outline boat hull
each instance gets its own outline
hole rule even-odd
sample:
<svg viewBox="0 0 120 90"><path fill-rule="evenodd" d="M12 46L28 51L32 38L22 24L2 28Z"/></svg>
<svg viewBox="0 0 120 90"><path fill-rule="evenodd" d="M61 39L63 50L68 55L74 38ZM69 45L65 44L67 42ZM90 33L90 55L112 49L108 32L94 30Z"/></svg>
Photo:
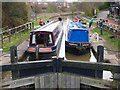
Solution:
<svg viewBox="0 0 120 90"><path fill-rule="evenodd" d="M56 56L56 51L52 52L46 53L38 53L38 59L40 60L44 60L51 59L53 57L51 56ZM29 53L31 52L27 53L29 54L29 61L35 61L36 59L36 53L34 52Z"/></svg>
<svg viewBox="0 0 120 90"><path fill-rule="evenodd" d="M90 52L90 45L88 46L81 46L78 44L73 45L69 45L68 42L66 42L65 47L65 51L72 54L78 55L82 55Z"/></svg>

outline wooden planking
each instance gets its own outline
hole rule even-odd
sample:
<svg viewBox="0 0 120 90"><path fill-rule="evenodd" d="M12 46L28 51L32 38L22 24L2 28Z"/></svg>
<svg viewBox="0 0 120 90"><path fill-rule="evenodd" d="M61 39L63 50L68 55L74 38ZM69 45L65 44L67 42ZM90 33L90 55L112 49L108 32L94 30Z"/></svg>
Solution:
<svg viewBox="0 0 120 90"><path fill-rule="evenodd" d="M44 87L46 88L50 88L51 85L49 84L51 83L50 80L50 74L46 75L45 74L44 80L44 84L45 82Z"/></svg>
<svg viewBox="0 0 120 90"><path fill-rule="evenodd" d="M62 88L62 74L60 73L58 73L58 84L59 86L57 87Z"/></svg>
<svg viewBox="0 0 120 90"><path fill-rule="evenodd" d="M34 80L35 84L35 88L40 88L40 77L35 77L35 82Z"/></svg>
<svg viewBox="0 0 120 90"><path fill-rule="evenodd" d="M27 85L34 84L34 77L27 77L29 78L24 78L11 81L2 83L0 86L0 87L5 88L15 88Z"/></svg>
<svg viewBox="0 0 120 90"><path fill-rule="evenodd" d="M101 63L97 63L89 62L81 61L77 62L79 61L67 60L69 61L62 61L61 60L62 64L61 63L62 67L67 67L65 68L73 67L74 68L75 67L76 68L89 69L96 70L94 69L99 70L106 70L118 73L120 73L120 65L119 64L115 64ZM33 69L39 67L44 67L45 65L48 66L52 66L52 60L45 60L41 61L36 61L24 62L20 62L13 64L4 64L0 65L0 69L1 67L3 72L6 71L14 70L18 70L22 69L20 70L25 69Z"/></svg>
<svg viewBox="0 0 120 90"><path fill-rule="evenodd" d="M92 86L100 88L110 88L106 86L109 86L113 88L118 87L117 82L112 81L108 81L100 79L91 78L85 77L80 76L68 73L58 73L58 84L57 81L57 73L48 73L50 74L45 75L47 74L40 75L42 76L33 77L25 78L16 80L3 83L2 86L4 88L14 88L27 85L34 84L35 82L35 87L38 88L57 88L58 85L58 88L80 88L80 83L83 84Z"/></svg>
<svg viewBox="0 0 120 90"><path fill-rule="evenodd" d="M86 69L99 70L106 70L118 73L120 73L120 64L115 64L101 63L100 63L95 62L97 63L93 62L77 61L73 60L68 60L66 61L62 61L62 66L65 67L70 67L77 68Z"/></svg>
<svg viewBox="0 0 120 90"><path fill-rule="evenodd" d="M35 69L36 68L41 67L41 68L45 66L52 66L52 65L51 61L53 60L44 60L40 61L36 61L24 62L19 62L12 64L4 64L0 65L0 68L2 68L2 72L6 71L17 70L31 69Z"/></svg>
<svg viewBox="0 0 120 90"><path fill-rule="evenodd" d="M75 77L71 75L71 87L69 88L75 88Z"/></svg>
<svg viewBox="0 0 120 90"><path fill-rule="evenodd" d="M66 78L67 78L66 84L66 88L70 88L71 86L71 76L69 75L68 74Z"/></svg>
<svg viewBox="0 0 120 90"><path fill-rule="evenodd" d="M44 88L45 87L44 83L45 85L44 80L44 76L41 76L40 79L40 88Z"/></svg>

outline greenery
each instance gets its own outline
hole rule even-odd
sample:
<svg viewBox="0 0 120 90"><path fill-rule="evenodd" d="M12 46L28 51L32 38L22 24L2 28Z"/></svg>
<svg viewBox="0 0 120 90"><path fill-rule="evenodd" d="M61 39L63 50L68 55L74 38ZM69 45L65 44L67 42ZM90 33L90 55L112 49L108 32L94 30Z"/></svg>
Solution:
<svg viewBox="0 0 120 90"><path fill-rule="evenodd" d="M42 18L37 18L37 21L35 18L34 26L39 26L39 21L40 19L43 20L47 19L49 17L44 17Z"/></svg>
<svg viewBox="0 0 120 90"><path fill-rule="evenodd" d="M105 3L101 3L103 4L99 6L99 10L102 10L109 9L110 5L110 2L103 2Z"/></svg>
<svg viewBox="0 0 120 90"><path fill-rule="evenodd" d="M48 4L46 11L48 13L54 13L58 11L58 9L56 5L51 3L52 4Z"/></svg>
<svg viewBox="0 0 120 90"><path fill-rule="evenodd" d="M87 17L87 15L85 14L81 14L82 17Z"/></svg>
<svg viewBox="0 0 120 90"><path fill-rule="evenodd" d="M30 34L30 30L31 32L30 28L28 32L25 32L25 35L24 32L21 32L21 35L20 33L16 34L17 38L15 38L15 35L11 36L11 42L9 44L9 39L7 37L4 41L4 46L3 50L9 50L12 45L13 47L13 45L17 46L23 42L24 41L28 39Z"/></svg>
<svg viewBox="0 0 120 90"><path fill-rule="evenodd" d="M28 15L28 7L25 2L3 2L2 5L2 27L4 27L8 26L8 28L11 28L25 23L28 22L28 18L29 20Z"/></svg>
<svg viewBox="0 0 120 90"><path fill-rule="evenodd" d="M73 4L77 10L77 11L82 11L85 12L85 15L84 15L85 17L88 16L92 17L94 15L94 9L98 10L96 12L97 15L99 13L99 10L97 9L102 3L101 2L75 2ZM85 16L85 15L87 15Z"/></svg>
<svg viewBox="0 0 120 90"><path fill-rule="evenodd" d="M110 45L116 50L118 50L118 45L120 41L118 39L114 38L110 39L112 38L109 37L113 35L108 32L103 30L103 35L100 35L100 29L101 28L97 27L96 28L92 30L92 32L96 32L102 37L106 39L106 41L107 41L112 44Z"/></svg>
<svg viewBox="0 0 120 90"><path fill-rule="evenodd" d="M115 16L115 18L120 19L120 16Z"/></svg>
<svg viewBox="0 0 120 90"><path fill-rule="evenodd" d="M4 46L3 50L9 50L11 46L16 45L17 46L23 42L23 41L28 39L30 34L30 30L31 32L30 28L27 33L26 31L24 35L24 32L16 34L17 38L16 40L15 35L11 36L11 42L9 44L9 39L7 37L4 41ZM38 18L37 17L37 21L34 22L34 25L37 26L39 25L39 22L40 18ZM44 17L40 19L43 19L42 20L49 18L48 17Z"/></svg>

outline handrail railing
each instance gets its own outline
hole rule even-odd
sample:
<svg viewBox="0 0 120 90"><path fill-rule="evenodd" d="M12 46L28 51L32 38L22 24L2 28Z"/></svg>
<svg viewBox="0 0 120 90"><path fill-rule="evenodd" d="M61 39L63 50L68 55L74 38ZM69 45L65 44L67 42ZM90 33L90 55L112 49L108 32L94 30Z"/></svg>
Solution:
<svg viewBox="0 0 120 90"><path fill-rule="evenodd" d="M99 42L99 36L98 33L95 32L94 34L91 36L91 38L90 38L90 43L92 43L94 41L93 39L96 39L96 42ZM97 38L97 39L96 38Z"/></svg>
<svg viewBox="0 0 120 90"><path fill-rule="evenodd" d="M2 49L4 46L4 41L7 37L10 43L11 41L11 36L15 35L15 39L17 37L16 34L19 33L24 32L25 34L25 30L26 32L29 28L30 29L34 28L34 22L29 22L27 23L22 25L12 28L6 30L2 32L0 32L0 36L1 46Z"/></svg>

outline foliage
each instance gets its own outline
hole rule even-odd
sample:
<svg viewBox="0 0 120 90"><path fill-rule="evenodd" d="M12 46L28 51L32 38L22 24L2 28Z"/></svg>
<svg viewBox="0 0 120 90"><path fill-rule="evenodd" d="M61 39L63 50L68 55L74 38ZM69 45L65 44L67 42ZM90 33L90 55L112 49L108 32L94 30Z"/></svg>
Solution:
<svg viewBox="0 0 120 90"><path fill-rule="evenodd" d="M120 49L118 47L118 45L120 41L119 42L118 38L112 38L112 39L109 37L113 35L108 32L104 30L103 31L103 35L100 37L104 37L108 42L110 42L114 49L116 50ZM97 32L100 36L100 29L101 28L97 27L96 28L91 31L93 32Z"/></svg>
<svg viewBox="0 0 120 90"><path fill-rule="evenodd" d="M37 13L35 14L41 13L42 9L40 5L36 2L35 3L33 7L33 12Z"/></svg>
<svg viewBox="0 0 120 90"><path fill-rule="evenodd" d="M8 38L4 40L4 46L3 50L9 50L11 46L15 45L16 46L17 46L23 42L24 41L28 39L30 34L30 30L31 32L30 28L29 31L24 34L23 33L25 32L21 33L21 36L19 32L17 35L17 40L14 35L12 37L11 35L11 40L12 42L10 44Z"/></svg>
<svg viewBox="0 0 120 90"><path fill-rule="evenodd" d="M103 4L99 6L99 10L109 9L110 5L110 2L104 2L106 3L101 3Z"/></svg>
<svg viewBox="0 0 120 90"><path fill-rule="evenodd" d="M120 19L120 16L115 16L115 18Z"/></svg>
<svg viewBox="0 0 120 90"><path fill-rule="evenodd" d="M39 26L39 21L40 19L43 20L47 19L49 17L45 17L41 18L37 18L37 20L35 20L34 24L35 26Z"/></svg>
<svg viewBox="0 0 120 90"><path fill-rule="evenodd" d="M68 10L64 7L58 8L61 10L59 11L65 12Z"/></svg>
<svg viewBox="0 0 120 90"><path fill-rule="evenodd" d="M97 9L97 14L98 13L98 9L97 8L101 5L101 2L75 2L72 4L76 7L77 11L81 11L85 12L86 15L92 17L94 14L94 9Z"/></svg>
<svg viewBox="0 0 120 90"><path fill-rule="evenodd" d="M76 9L75 4L71 4L69 10L70 8L70 10L73 14L76 10L77 12L77 7Z"/></svg>
<svg viewBox="0 0 120 90"><path fill-rule="evenodd" d="M52 3L50 4L48 4L46 11L48 13L54 13L58 11L58 9L56 5Z"/></svg>
<svg viewBox="0 0 120 90"><path fill-rule="evenodd" d="M80 15L83 17L87 17L87 15L85 14Z"/></svg>
<svg viewBox="0 0 120 90"><path fill-rule="evenodd" d="M2 5L2 27L8 26L10 28L14 27L27 22L28 20L28 5L27 7L26 3L22 2L3 2Z"/></svg>

